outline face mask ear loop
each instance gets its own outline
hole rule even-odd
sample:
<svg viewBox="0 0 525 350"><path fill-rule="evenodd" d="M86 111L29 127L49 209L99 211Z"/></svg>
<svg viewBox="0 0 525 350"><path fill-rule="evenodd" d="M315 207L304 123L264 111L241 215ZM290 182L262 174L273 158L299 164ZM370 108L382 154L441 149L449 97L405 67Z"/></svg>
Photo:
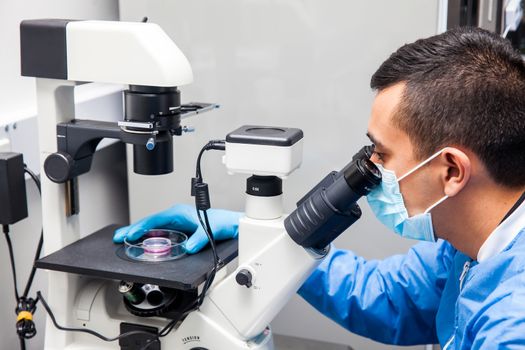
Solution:
<svg viewBox="0 0 525 350"><path fill-rule="evenodd" d="M434 154L418 165L399 178L398 177L398 182L399 182L419 169L431 161L442 153L445 149L444 147L443 149L442 149Z"/></svg>
<svg viewBox="0 0 525 350"><path fill-rule="evenodd" d="M443 197L434 204L432 205L427 209L426 209L424 213L426 214L427 213L434 209L434 208L443 202L450 197L447 195L446 195Z"/></svg>

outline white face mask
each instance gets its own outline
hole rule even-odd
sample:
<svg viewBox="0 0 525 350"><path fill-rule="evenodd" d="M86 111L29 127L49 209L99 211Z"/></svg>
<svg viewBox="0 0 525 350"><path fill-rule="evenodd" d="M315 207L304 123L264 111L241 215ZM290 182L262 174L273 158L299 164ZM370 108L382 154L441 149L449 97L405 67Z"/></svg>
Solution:
<svg viewBox="0 0 525 350"><path fill-rule="evenodd" d="M420 214L409 217L408 212L404 204L403 198L399 186L399 182L404 179L441 154L444 149L442 149L409 171L404 175L397 179L394 171L385 169L380 165L376 164L382 175L382 183L374 189L368 194L367 199L370 206L376 217L386 226L403 237L408 238L427 241L436 241L434 233L430 211L447 199L447 194Z"/></svg>

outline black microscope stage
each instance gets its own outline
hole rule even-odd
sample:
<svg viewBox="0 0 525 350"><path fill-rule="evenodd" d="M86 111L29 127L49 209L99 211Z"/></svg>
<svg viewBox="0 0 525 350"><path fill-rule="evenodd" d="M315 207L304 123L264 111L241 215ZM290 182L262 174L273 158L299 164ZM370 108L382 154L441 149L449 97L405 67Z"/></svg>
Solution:
<svg viewBox="0 0 525 350"><path fill-rule="evenodd" d="M92 234L69 245L58 251L38 260L35 264L37 268L71 273L107 279L154 284L161 286L184 290L194 289L204 282L207 274L213 266L213 255L209 247L197 254L184 256L180 259L162 262L141 262L132 260L125 256L123 244L113 244L112 239L114 231L123 225L110 225ZM238 254L238 244L237 239L222 241L218 241L216 245L219 258L226 264L233 260Z"/></svg>

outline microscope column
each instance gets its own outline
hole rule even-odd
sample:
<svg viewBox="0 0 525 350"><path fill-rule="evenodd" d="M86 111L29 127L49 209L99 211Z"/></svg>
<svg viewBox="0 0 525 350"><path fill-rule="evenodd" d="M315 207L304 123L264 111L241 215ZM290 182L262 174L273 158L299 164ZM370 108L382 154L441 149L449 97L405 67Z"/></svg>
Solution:
<svg viewBox="0 0 525 350"><path fill-rule="evenodd" d="M57 151L57 132L56 127L58 123L70 121L75 115L74 92L74 82L52 79L36 78L40 159L40 177L42 185L42 216L44 235L44 253L47 255L58 250L80 238L79 221L78 215L66 216L66 185L53 183L44 174L43 164L48 155ZM71 306L73 305L78 283L78 277L74 275L49 271L48 288L46 296L56 315L60 315L61 321L65 324L71 324ZM46 323L45 349L65 349L68 343L68 333L55 329L48 316Z"/></svg>
<svg viewBox="0 0 525 350"><path fill-rule="evenodd" d="M295 243L283 227L285 217L282 213L281 179L273 176L254 176L248 180L246 214L239 222L239 265L236 271L220 282L210 291L208 295L213 304L228 321L242 339L248 340L264 333L271 321L300 287L326 254L326 250L316 251L306 249Z"/></svg>
<svg viewBox="0 0 525 350"><path fill-rule="evenodd" d="M282 179L275 176L262 176L254 175L247 179L245 217L241 218L239 225L239 232L245 232L247 231L251 234L239 234L239 263L241 264L249 259L259 252L261 247L267 244L278 235L281 233L281 226L283 218L283 208Z"/></svg>

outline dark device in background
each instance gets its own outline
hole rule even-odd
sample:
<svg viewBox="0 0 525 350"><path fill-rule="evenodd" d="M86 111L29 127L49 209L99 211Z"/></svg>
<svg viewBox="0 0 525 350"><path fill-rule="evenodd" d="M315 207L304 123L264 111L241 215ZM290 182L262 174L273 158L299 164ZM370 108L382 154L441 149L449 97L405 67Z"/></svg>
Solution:
<svg viewBox="0 0 525 350"><path fill-rule="evenodd" d="M28 213L23 157L22 154L8 152L10 153L0 153L0 225L11 225L27 217Z"/></svg>
<svg viewBox="0 0 525 350"><path fill-rule="evenodd" d="M504 34L505 28L505 7L508 1L502 0L448 0L447 29L463 26L473 26L482 28L500 35ZM516 31L509 31L505 38L510 40L513 46L525 55L525 26L523 18ZM521 5L523 9L524 4L522 0Z"/></svg>

